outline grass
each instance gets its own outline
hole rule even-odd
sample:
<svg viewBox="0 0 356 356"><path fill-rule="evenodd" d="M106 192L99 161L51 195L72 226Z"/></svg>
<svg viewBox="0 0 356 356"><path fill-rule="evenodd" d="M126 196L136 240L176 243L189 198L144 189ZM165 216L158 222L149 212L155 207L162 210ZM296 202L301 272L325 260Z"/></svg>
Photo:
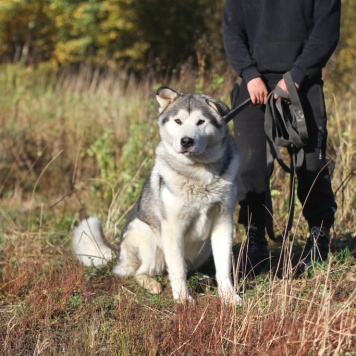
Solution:
<svg viewBox="0 0 356 356"><path fill-rule="evenodd" d="M339 208L331 248L331 256L326 264L316 266L310 274L291 279L289 259L298 260L307 233L299 204L296 208L293 236L285 246L270 243L271 257L270 268L266 268L254 282L239 280L239 288L244 300L242 309L221 305L213 285L202 283L197 276L190 276L189 286L197 301L195 306L175 305L172 301L167 276L157 277L164 285L164 292L158 296L149 295L132 281L114 278L110 265L100 269L83 268L73 257L70 250L70 232L74 224L85 216L96 214L105 222L109 240L115 245L125 217L137 196L153 162L154 148L158 140L156 127L157 109L153 94L160 84L146 80L136 81L125 73L109 73L100 79L85 67L77 73L63 73L55 77L48 68L28 69L17 66L2 66L0 72L0 348L1 355L58 355L328 355L356 355L356 313L355 212L356 208L355 185L355 108L351 93L343 98L326 90L327 106L329 117L329 141L328 152L331 159L332 181ZM283 172L277 168L273 178L273 198L276 209L276 225L282 225L287 213L288 182ZM194 91L200 81L192 70L186 69L180 78L165 83L179 90ZM228 101L231 79L227 76L213 81L220 84L203 88L206 93ZM236 245L234 249L237 259L243 234L241 228L236 225Z"/></svg>

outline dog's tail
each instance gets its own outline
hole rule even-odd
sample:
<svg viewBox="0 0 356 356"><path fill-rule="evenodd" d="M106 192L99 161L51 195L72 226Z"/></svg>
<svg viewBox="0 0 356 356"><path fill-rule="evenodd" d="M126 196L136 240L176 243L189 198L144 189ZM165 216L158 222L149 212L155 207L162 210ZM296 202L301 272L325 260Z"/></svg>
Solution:
<svg viewBox="0 0 356 356"><path fill-rule="evenodd" d="M96 217L91 217L82 221L74 230L72 240L72 246L76 257L86 266L102 266L115 257L115 255L109 244L105 238L99 219Z"/></svg>

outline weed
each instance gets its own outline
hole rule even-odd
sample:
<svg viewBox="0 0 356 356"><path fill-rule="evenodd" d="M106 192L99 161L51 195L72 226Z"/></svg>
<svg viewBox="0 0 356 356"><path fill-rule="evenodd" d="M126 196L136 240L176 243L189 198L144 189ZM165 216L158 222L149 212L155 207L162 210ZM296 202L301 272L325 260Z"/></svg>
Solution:
<svg viewBox="0 0 356 356"><path fill-rule="evenodd" d="M67 304L67 308L70 313L72 313L79 307L80 307L83 301L80 295L77 291L74 291L72 295L68 300Z"/></svg>

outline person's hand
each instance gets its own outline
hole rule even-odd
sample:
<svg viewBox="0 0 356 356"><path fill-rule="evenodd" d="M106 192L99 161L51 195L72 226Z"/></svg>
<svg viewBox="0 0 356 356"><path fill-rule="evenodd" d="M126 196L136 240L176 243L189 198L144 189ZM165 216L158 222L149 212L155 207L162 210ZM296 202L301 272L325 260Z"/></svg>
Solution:
<svg viewBox="0 0 356 356"><path fill-rule="evenodd" d="M285 82L283 78L278 82L277 86L278 86L284 91L288 93L288 90ZM294 83L295 86L298 92L300 86L296 83ZM277 100L279 96L275 93L274 95L274 99ZM286 102L288 101L286 100L285 100ZM290 103L289 101L288 103Z"/></svg>
<svg viewBox="0 0 356 356"><path fill-rule="evenodd" d="M248 82L247 84L247 88L250 95L252 105L261 104L265 104L267 103L268 91L266 86L262 78L260 77L256 77Z"/></svg>

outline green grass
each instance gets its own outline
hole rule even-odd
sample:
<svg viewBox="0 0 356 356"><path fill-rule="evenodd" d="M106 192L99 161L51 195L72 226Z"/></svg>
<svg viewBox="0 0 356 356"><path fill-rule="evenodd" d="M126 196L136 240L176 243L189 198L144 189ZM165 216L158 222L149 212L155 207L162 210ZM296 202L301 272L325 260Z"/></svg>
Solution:
<svg viewBox="0 0 356 356"><path fill-rule="evenodd" d="M82 267L73 257L70 248L70 233L75 223L88 215L97 214L103 221L109 240L117 247L117 238L127 213L137 197L143 182L153 164L154 148L158 141L157 124L157 108L154 97L158 85L147 80L123 82L120 73L111 73L95 85L90 82L90 72L83 67L77 75L56 76L42 68L33 70L15 66L2 66L0 72L0 349L2 355L42 354L47 355L242 355L354 355L356 347L356 303L355 220L356 206L354 170L356 166L355 104L351 95L342 97L326 91L329 120L329 141L328 152L331 158L332 182L339 207L331 247L331 255L326 264L316 266L309 274L291 279L287 256L292 252L292 260L297 261L302 250L307 232L298 203L295 215L293 238L285 247L271 243L271 264L252 282L239 280L238 286L244 300L243 308L220 305L214 283L204 283L195 275L191 276L188 284L197 302L194 307L173 304L167 276L156 277L165 286L162 295L153 296L138 287L132 279L119 280L112 275L112 263L100 269ZM274 200L277 224L282 225L287 213L288 179L278 167L273 177ZM230 82L228 77L215 79L214 86L202 88L203 92L228 101ZM194 91L197 83L196 75L192 72L167 84L178 90ZM236 244L234 251L237 259L243 235L242 228L236 225Z"/></svg>

